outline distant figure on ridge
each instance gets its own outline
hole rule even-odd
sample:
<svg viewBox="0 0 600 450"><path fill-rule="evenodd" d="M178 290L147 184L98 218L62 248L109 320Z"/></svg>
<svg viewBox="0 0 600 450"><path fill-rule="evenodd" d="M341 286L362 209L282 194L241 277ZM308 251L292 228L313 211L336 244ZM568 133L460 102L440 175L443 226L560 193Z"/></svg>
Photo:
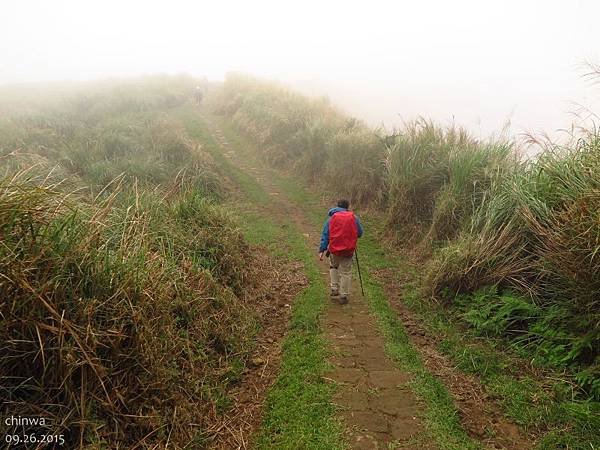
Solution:
<svg viewBox="0 0 600 450"><path fill-rule="evenodd" d="M349 201L341 198L337 203L337 207L331 208L328 213L328 217L323 226L319 251L319 257L322 261L324 254L329 257L331 286L331 298L339 298L339 304L346 304L350 293L352 270L352 261L358 238L363 235L363 228L359 218L349 211Z"/></svg>
<svg viewBox="0 0 600 450"><path fill-rule="evenodd" d="M194 96L195 101L198 106L200 106L201 103L203 98L203 91L201 87L202 86L197 85L195 89Z"/></svg>

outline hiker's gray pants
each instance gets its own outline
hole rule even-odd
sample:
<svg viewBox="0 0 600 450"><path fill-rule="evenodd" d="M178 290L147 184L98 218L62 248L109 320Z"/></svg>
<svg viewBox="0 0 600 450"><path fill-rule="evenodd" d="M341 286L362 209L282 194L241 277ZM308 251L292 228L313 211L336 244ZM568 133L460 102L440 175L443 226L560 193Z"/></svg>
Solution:
<svg viewBox="0 0 600 450"><path fill-rule="evenodd" d="M352 270L352 256L348 257L331 254L329 255L330 267L331 291L338 292L342 296L349 296L351 284Z"/></svg>

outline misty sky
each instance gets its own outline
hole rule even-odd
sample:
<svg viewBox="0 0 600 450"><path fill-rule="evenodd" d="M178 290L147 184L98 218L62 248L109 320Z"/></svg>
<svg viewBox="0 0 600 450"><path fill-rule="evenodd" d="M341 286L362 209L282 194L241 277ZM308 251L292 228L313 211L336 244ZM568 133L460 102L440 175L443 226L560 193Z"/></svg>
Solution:
<svg viewBox="0 0 600 450"><path fill-rule="evenodd" d="M47 1L17 0L2 2L0 34L0 83L96 78L154 73L188 73L219 81L227 71L240 71L282 81L312 94L327 95L341 107L373 124L385 123L387 127L420 114L447 124L455 121L483 136L501 128L510 118L513 134L528 130L553 130L568 126L576 102L597 109L600 88L583 79L585 61L600 62L600 2L592 0L556 1L513 0L495 1L440 0L398 1L218 1L87 1L55 0Z"/></svg>

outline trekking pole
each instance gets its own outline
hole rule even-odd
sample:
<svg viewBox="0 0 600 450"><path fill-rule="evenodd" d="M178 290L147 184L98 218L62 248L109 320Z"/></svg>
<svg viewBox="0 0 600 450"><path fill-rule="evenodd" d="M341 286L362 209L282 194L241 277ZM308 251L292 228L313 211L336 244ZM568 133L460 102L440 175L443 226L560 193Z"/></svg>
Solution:
<svg viewBox="0 0 600 450"><path fill-rule="evenodd" d="M364 291L362 278L360 268L358 253L358 248L356 248L355 251L355 256L360 283L362 295L363 297L365 296Z"/></svg>

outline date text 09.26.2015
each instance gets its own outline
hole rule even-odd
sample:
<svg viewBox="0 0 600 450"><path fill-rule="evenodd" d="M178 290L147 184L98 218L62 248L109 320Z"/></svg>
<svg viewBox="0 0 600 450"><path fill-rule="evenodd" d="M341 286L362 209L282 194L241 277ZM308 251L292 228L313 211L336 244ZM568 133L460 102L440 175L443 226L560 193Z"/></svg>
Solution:
<svg viewBox="0 0 600 450"><path fill-rule="evenodd" d="M24 433L26 434L6 434L4 437L4 442L10 445L35 444L56 444L60 446L64 445L65 441L64 435L50 434Z"/></svg>

